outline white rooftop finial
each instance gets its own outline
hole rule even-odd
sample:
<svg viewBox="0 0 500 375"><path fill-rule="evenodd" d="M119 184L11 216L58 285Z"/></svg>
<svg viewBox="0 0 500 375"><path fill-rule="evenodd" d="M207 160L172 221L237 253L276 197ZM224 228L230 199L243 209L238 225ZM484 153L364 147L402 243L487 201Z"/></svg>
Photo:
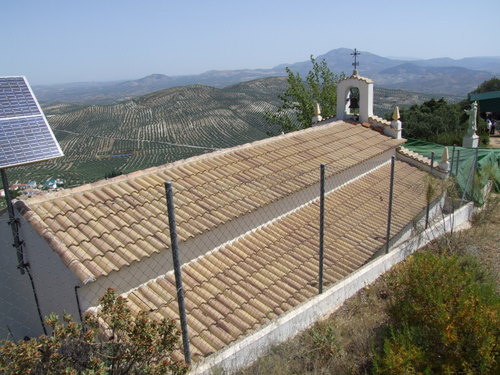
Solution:
<svg viewBox="0 0 500 375"><path fill-rule="evenodd" d="M393 122L394 121L398 121L400 119L400 115L399 108L398 106L395 106L392 117Z"/></svg>
<svg viewBox="0 0 500 375"><path fill-rule="evenodd" d="M439 168L445 172L449 172L450 168L450 165L448 161L449 157L448 148L446 147L444 147L442 156L441 161L440 165L439 163Z"/></svg>
<svg viewBox="0 0 500 375"><path fill-rule="evenodd" d="M322 116L321 115L321 110L320 106L318 102L317 101L314 105L314 116L312 119L312 123L314 124L319 122L323 120Z"/></svg>
<svg viewBox="0 0 500 375"><path fill-rule="evenodd" d="M321 113L320 107L319 103L316 102L314 106L314 112L315 116L319 116Z"/></svg>
<svg viewBox="0 0 500 375"><path fill-rule="evenodd" d="M444 147L442 157L442 162L448 162L449 156L448 152L448 148L446 147Z"/></svg>

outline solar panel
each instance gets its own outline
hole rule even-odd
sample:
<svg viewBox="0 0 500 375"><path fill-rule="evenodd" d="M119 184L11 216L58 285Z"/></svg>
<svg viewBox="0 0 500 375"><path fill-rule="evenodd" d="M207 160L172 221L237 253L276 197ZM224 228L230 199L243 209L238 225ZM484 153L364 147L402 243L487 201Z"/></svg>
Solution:
<svg viewBox="0 0 500 375"><path fill-rule="evenodd" d="M0 168L7 168L51 159L64 155L25 77L0 77Z"/></svg>

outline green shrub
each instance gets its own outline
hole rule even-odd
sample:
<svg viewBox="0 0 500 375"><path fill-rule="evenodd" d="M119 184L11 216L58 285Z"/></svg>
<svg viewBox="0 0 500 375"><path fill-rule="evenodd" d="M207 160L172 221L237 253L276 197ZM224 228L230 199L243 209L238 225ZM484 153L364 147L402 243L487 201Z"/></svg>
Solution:
<svg viewBox="0 0 500 375"><path fill-rule="evenodd" d="M428 137L428 141L431 142L443 145L450 145L448 146L459 144L457 145L461 145L463 141L463 138L466 133L465 131L447 131L449 132L445 132L434 135L430 137Z"/></svg>
<svg viewBox="0 0 500 375"><path fill-rule="evenodd" d="M392 329L389 338L384 341L383 350L383 357L377 357L373 367L376 374L395 375L405 374L406 375L422 373L421 371L417 372L417 369L426 369L423 373L427 373L426 359L424 349L416 344L414 339L417 334L415 329L404 325L401 330L396 331Z"/></svg>
<svg viewBox="0 0 500 375"><path fill-rule="evenodd" d="M390 279L394 292L389 311L394 323L391 335L385 339L383 352L376 356L373 371L377 374L416 374L420 373L439 374L500 374L500 297L495 294L494 285L486 272L475 259L469 256L441 255L430 253L423 253L410 258L402 269Z"/></svg>
<svg viewBox="0 0 500 375"><path fill-rule="evenodd" d="M403 108L401 111L401 120L403 123L403 134L405 138L414 138L446 145L461 144L462 138L466 131L465 119L461 117L463 113L460 104L449 104L442 98L438 100L432 99L420 105L414 105L409 108Z"/></svg>
<svg viewBox="0 0 500 375"><path fill-rule="evenodd" d="M86 315L84 326L74 322L70 315L65 315L62 322L54 314L46 318L46 324L51 328L52 334L18 342L2 341L0 345L0 374L31 375L77 375L115 375L130 374L155 375L166 374L179 375L188 373L188 368L185 364L172 359L172 352L177 348L179 333L174 323L168 320L157 321L148 317L147 313L141 313L134 317L127 306L125 298L119 297L111 289L100 299L101 307L96 314Z"/></svg>

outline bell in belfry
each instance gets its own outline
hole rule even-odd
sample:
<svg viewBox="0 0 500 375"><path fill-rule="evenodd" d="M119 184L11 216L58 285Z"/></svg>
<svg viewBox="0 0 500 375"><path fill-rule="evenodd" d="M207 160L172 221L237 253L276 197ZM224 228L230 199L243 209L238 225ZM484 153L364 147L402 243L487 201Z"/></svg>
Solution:
<svg viewBox="0 0 500 375"><path fill-rule="evenodd" d="M358 98L356 97L351 96L349 99L350 103L349 108L352 109L358 109L359 107Z"/></svg>

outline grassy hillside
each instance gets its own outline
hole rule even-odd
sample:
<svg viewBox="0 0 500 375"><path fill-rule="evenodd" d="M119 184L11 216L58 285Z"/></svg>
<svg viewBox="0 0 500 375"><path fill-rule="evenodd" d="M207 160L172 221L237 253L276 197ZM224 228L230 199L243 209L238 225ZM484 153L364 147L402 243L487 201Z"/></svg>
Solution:
<svg viewBox="0 0 500 375"><path fill-rule="evenodd" d="M226 148L264 138L268 129L262 114L280 104L277 95L286 90L287 82L285 76L244 82L221 89L199 85L185 86L163 90L110 105L52 104L43 106L48 120L65 154L63 158L26 167L9 170L9 180L24 182L31 178L40 181L53 177L65 178L67 187L101 179L113 170L125 173L163 164L221 148ZM430 95L409 93L404 91L375 88L375 113L381 115L392 111L394 105L410 105L430 99Z"/></svg>

